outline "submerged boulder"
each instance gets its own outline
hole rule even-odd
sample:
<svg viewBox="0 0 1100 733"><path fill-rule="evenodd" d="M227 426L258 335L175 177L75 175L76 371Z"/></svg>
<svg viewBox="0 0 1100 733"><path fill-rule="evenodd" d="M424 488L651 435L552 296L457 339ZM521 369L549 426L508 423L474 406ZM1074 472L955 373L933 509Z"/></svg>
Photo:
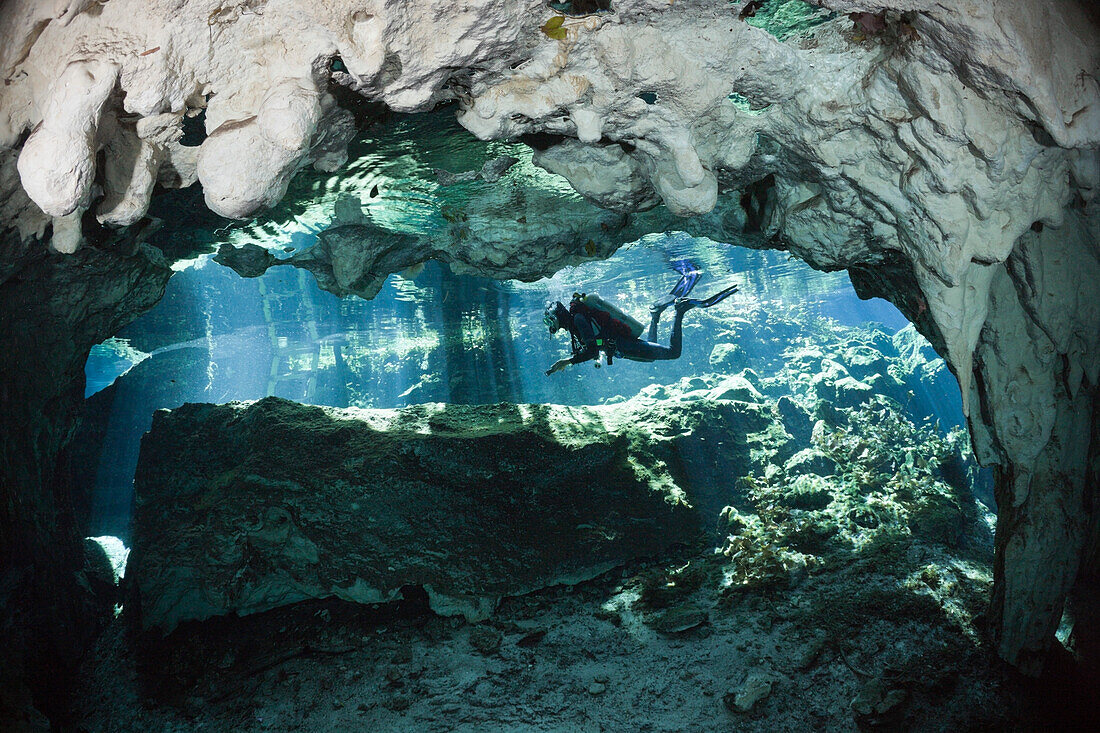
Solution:
<svg viewBox="0 0 1100 733"><path fill-rule="evenodd" d="M732 343L718 343L713 348L709 356L709 362L712 367L726 372L730 372L745 367L749 361L746 351L740 344Z"/></svg>
<svg viewBox="0 0 1100 733"><path fill-rule="evenodd" d="M835 461L815 448L809 448L799 451L786 462L784 469L788 476L797 476L807 474L813 474L819 476L829 476L834 474L837 469Z"/></svg>
<svg viewBox="0 0 1100 733"><path fill-rule="evenodd" d="M501 597L589 579L630 559L660 554L675 544L694 544L712 527L735 477L752 471L755 446L772 435L772 412L760 406L725 401L655 406L641 400L594 408L541 405L422 405L396 410L337 410L268 398L255 403L193 404L157 413L143 442L135 482L133 549L127 575L130 584L128 612L138 611L143 626L172 630L179 622L230 613L249 614L311 598L336 597L369 604L398 599L404 586L423 586L436 613L484 620ZM723 434L739 438L718 460L708 448Z"/></svg>
<svg viewBox="0 0 1100 733"><path fill-rule="evenodd" d="M737 375L726 378L710 392L711 399L719 399L738 400L748 402L759 403L763 401L763 397L757 388L745 376Z"/></svg>

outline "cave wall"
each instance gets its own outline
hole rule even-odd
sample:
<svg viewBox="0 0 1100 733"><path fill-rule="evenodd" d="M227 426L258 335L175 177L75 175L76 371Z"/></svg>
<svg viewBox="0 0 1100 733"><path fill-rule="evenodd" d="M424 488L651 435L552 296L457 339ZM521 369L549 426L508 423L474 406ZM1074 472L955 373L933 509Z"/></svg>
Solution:
<svg viewBox="0 0 1100 733"><path fill-rule="evenodd" d="M535 161L566 178L585 198L620 213L662 204L692 231L721 239L745 229L746 218L734 213L742 190L755 192L754 244L788 249L821 269L849 268L868 293L893 298L937 347L958 377L979 456L997 469L1001 514L994 620L1003 657L1033 672L1080 567L1095 568L1096 530L1091 505L1096 484L1096 190L1100 182L1097 11L1087 3L975 2L821 0L838 14L800 32L755 27L738 16L741 6L704 0L619 0L612 12L567 18L559 34L541 30L553 13L540 2L415 3L392 0L363 4L249 0L218 5L139 0L16 2L0 7L0 147L0 212L18 235L4 257L49 231L52 251L82 253L88 235L84 212L105 226L122 227L141 220L155 188L201 183L206 204L219 215L244 218L280 200L292 175L304 166L336 170L352 130L352 114L337 104L337 88L409 113L454 101L460 123L483 140L549 134ZM60 353L12 364L11 375L37 370L38 361L70 365L59 378L71 393L80 349L54 343ZM508 244L561 262L561 242L516 238ZM200 147L182 146L184 120L202 113L206 135ZM411 264L410 252L386 251L373 275ZM79 312L100 295L74 284L66 301ZM45 406L54 387L37 394L29 384L10 395ZM65 444L61 427L40 455L47 467ZM853 22L848 13L871 13L876 23ZM352 237L345 261L362 259ZM48 302L57 297L51 285L36 292ZM11 527L27 520L15 507Z"/></svg>
<svg viewBox="0 0 1100 733"><path fill-rule="evenodd" d="M84 366L90 348L154 305L161 296L171 271L158 249L132 243L107 250L91 245L68 257L50 253L40 246L9 262L8 276L0 284L0 543L0 633L4 640L0 654L0 678L5 692L0 696L0 719L32 725L41 722L29 702L55 720L65 718L68 689L87 644L108 619L113 600L95 597L87 574L83 530L76 516L69 457L84 401ZM19 248L10 230L2 238L9 252Z"/></svg>
<svg viewBox="0 0 1100 733"><path fill-rule="evenodd" d="M976 352L975 381L971 400L980 404L981 419L970 420L978 460L996 467L996 495L998 506L997 581L993 601L993 614L1002 656L1018 667L1036 671L1062 617L1067 593L1089 593L1087 569L1075 591L1076 582L1083 568L1096 562L1084 549L1095 545L1100 519L1095 453L1100 441L1096 417L1100 402L1100 301L1096 300L1100 271L1100 247L1078 212L1070 212L1061 227L1039 227L1019 239L1007 262L993 266L989 311ZM1097 650L1086 644L1076 649L1095 666Z"/></svg>

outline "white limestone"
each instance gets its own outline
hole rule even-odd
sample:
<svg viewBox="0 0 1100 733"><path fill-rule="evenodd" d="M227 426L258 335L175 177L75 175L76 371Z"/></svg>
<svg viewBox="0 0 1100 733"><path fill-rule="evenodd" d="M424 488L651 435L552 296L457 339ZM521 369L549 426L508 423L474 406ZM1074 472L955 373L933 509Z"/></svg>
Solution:
<svg viewBox="0 0 1100 733"><path fill-rule="evenodd" d="M23 146L18 165L23 187L34 202L47 214L57 217L67 216L83 204L86 208L95 171L94 164L96 133L104 106L117 78L118 68L114 63L97 60L75 61L67 66L51 86L44 101L43 117Z"/></svg>

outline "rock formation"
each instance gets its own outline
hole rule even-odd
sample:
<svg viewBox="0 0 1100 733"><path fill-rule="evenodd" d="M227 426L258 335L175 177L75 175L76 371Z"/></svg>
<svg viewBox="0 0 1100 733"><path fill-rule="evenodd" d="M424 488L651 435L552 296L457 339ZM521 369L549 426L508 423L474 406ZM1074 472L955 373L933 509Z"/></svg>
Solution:
<svg viewBox="0 0 1100 733"><path fill-rule="evenodd" d="M0 601L5 619L0 634L4 639L3 686L16 699L28 685L39 709L53 717L62 715L71 677L87 644L107 617L89 582L87 559L82 538L86 534L75 512L69 463L73 434L83 398L84 366L90 348L159 300L172 271L158 249L141 245L111 250L89 247L62 257L39 248L22 262L18 274L5 280L0 292L0 427L3 473L0 508L0 560L5 586ZM0 720L19 720L27 713L19 702L13 711L6 696L0 699Z"/></svg>
<svg viewBox="0 0 1100 733"><path fill-rule="evenodd" d="M362 603L382 603L398 598L403 586L422 586L435 612L482 621L500 598L589 579L629 560L661 555L674 545L693 545L710 533L732 478L759 469L752 457L773 440L771 411L764 405L729 402L663 407L644 402L591 408L508 404L476 406L427 404L398 410L335 410L268 398L252 404L194 405L158 412L144 441L135 479L134 549L127 572L142 625L169 631L180 622L233 612L244 615L311 598L337 597ZM686 468L707 438L723 434L739 436L719 467L696 472ZM702 480L725 475L726 482Z"/></svg>
<svg viewBox="0 0 1100 733"><path fill-rule="evenodd" d="M175 723L219 729L254 716L270 728L397 727L453 727L456 720L572 728L585 698L602 697L598 715L585 711L587 719L614 729L623 715L673 728L724 726L727 705L748 729L847 728L858 725L954 726L1024 718L978 632L992 585L993 542L988 512L971 496L965 433L934 428L913 392L935 382L927 377L900 384L912 372L947 371L909 326L892 339L880 329L843 327L813 318L787 324L774 308L747 315L727 309L754 367L733 376L706 373L706 348L677 383L647 385L631 398L600 405L431 404L396 410L328 410L270 399L250 404L199 405L159 413L146 441L134 563L127 573L133 596L88 656L75 703L82 726L131 729ZM539 587L618 555L626 565L576 586ZM762 674L775 690L742 720L735 694ZM181 615L219 613L203 622L181 623L171 634L126 632L140 618L157 625ZM501 710L471 689L485 661L495 665ZM440 613L493 611L476 624L427 612L430 603ZM701 537L705 542L659 553L665 542ZM379 606L376 583L404 598ZM403 628L423 643L393 647ZM616 660L602 673L610 629ZM363 603L301 597L331 592ZM584 668L582 685L572 685L571 663ZM493 603L497 593L539 591ZM260 682L300 678L301 687ZM694 337L714 335L714 326L695 329ZM857 403L838 407L818 395ZM345 690L342 679L371 689Z"/></svg>
<svg viewBox="0 0 1100 733"><path fill-rule="evenodd" d="M1097 308L1100 105L1096 8L1087 2L820 0L839 13L771 33L738 16L739 6L711 0L617 0L610 11L565 19L560 28L542 29L554 13L541 2L412 3L399 0L320 4L303 0L242 0L217 4L127 0L16 0L0 6L0 206L5 232L1 272L5 337L29 263L63 271L73 265L33 254L44 238L55 253L81 253L97 223L115 228L140 221L157 188L202 183L206 204L219 215L244 218L280 200L295 172L307 166L333 171L342 163L354 114L339 103L349 91L403 113L455 102L460 123L480 139L537 138L537 163L565 177L583 196L618 213L662 204L672 214L699 217L683 227L720 239L750 228L757 246L785 247L821 269L848 268L860 293L893 299L947 359L959 381L978 455L997 470L1000 519L993 621L1005 659L1036 673L1062 613L1065 597L1087 591L1100 572L1098 340ZM4 478L9 492L34 499L7 502L3 558L11 558L21 536L48 546L58 490L51 468L68 435L59 418L50 441L37 442L16 426L5 427L5 448L18 458ZM23 383L43 365L74 364L85 341L77 338L34 361L5 350L5 404L35 411L55 388ZM499 263L522 251L526 276L566 262L566 240L516 238L492 256ZM337 286L369 292L356 246L342 239L324 252ZM85 278L62 298L46 289L38 296L53 304L74 301L64 323L100 298ZM384 269L405 267L429 252L399 249L368 261ZM206 136L198 147L183 144L184 127L201 115ZM1077 653L1096 659L1085 615ZM117 311L98 336L134 313ZM34 455L34 476L18 468ZM80 382L71 368L60 379Z"/></svg>

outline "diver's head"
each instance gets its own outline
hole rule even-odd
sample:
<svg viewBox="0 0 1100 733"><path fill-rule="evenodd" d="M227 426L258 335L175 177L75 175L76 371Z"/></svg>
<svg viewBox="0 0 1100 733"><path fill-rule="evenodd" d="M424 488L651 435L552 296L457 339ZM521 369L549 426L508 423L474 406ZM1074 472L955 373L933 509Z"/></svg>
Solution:
<svg viewBox="0 0 1100 733"><path fill-rule="evenodd" d="M569 310L559 301L548 301L544 309L543 320L551 335L561 328L566 328L568 323Z"/></svg>

